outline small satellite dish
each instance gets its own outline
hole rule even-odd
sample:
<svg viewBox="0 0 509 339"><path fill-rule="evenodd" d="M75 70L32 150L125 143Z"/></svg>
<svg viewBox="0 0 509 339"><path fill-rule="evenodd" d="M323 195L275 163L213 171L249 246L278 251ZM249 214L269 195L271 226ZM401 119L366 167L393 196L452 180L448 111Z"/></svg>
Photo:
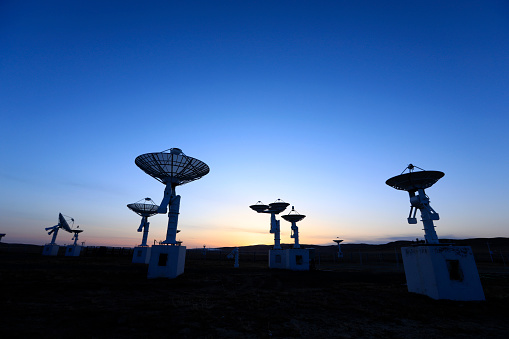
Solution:
<svg viewBox="0 0 509 339"><path fill-rule="evenodd" d="M152 199L148 198L144 198L135 203L129 204L126 206L134 212L141 216L145 216L149 217L154 215L157 214L157 211L159 207Z"/></svg>
<svg viewBox="0 0 509 339"><path fill-rule="evenodd" d="M286 215L282 216L282 218L289 222L291 222L292 226L291 227L292 232L291 233L291 238L294 238L295 241L294 248L300 248L298 227L297 227L296 223L300 221L306 217L305 215L301 215L296 211L295 210L293 205L291 210L288 215Z"/></svg>
<svg viewBox="0 0 509 339"><path fill-rule="evenodd" d="M260 201L259 200L256 204L248 206L250 207L250 208L259 213L261 213L269 208L269 206L264 204Z"/></svg>
<svg viewBox="0 0 509 339"><path fill-rule="evenodd" d="M140 232L144 232L143 236L142 241L141 247L145 247L148 246L147 243L149 227L150 223L148 221L148 217L155 215L157 213L159 206L155 204L153 200L149 197L142 199L137 202L127 205L128 208L134 212L142 217L141 223L137 231Z"/></svg>
<svg viewBox="0 0 509 339"><path fill-rule="evenodd" d="M289 203L285 202L278 198L275 202L268 205L266 205L259 201L256 204L248 206L252 209L258 213L267 213L271 214L271 226L270 233L274 233L274 245L273 249L278 250L282 249L280 243L280 224L279 220L276 220L275 215L280 213L285 210Z"/></svg>
<svg viewBox="0 0 509 339"><path fill-rule="evenodd" d="M255 204L249 206L250 208L259 213L271 213L278 214L285 210L290 204L285 202L280 199L278 199L273 203L268 204L270 205L266 205L259 201Z"/></svg>
<svg viewBox="0 0 509 339"><path fill-rule="evenodd" d="M294 223L300 221L306 217L305 215L302 215L295 211L294 206L292 206L292 210L290 211L288 215L283 215L282 218L289 222Z"/></svg>

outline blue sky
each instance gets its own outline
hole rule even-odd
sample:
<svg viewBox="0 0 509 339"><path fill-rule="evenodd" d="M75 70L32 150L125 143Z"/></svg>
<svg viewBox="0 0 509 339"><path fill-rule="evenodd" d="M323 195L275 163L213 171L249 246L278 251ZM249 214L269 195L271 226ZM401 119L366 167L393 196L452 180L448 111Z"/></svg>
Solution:
<svg viewBox="0 0 509 339"><path fill-rule="evenodd" d="M146 3L135 1L3 1L0 5L0 139L0 233L6 233L5 242L44 243L50 240L43 228L56 224L59 212L73 217L85 231L80 238L89 245L114 245L133 246L140 243L139 217L125 206L148 196L159 204L165 187L134 165L136 155L179 147L188 155L206 162L212 170L204 178L178 188L182 197L178 236L188 247L272 244L268 215L258 215L247 207L261 199L266 204L282 198L308 217L299 223L302 243L327 244L338 236L348 242L376 242L423 237L422 226L406 224L409 205L407 194L385 186L385 180L400 173L409 162L425 169L445 171L445 177L427 192L441 220L436 223L438 236L459 238L509 236L504 210L508 203L509 63L509 5L504 1L153 1ZM151 218L149 241L165 239L167 217L160 214ZM290 224L282 220L282 242L290 243ZM60 233L56 243L71 243L71 234Z"/></svg>

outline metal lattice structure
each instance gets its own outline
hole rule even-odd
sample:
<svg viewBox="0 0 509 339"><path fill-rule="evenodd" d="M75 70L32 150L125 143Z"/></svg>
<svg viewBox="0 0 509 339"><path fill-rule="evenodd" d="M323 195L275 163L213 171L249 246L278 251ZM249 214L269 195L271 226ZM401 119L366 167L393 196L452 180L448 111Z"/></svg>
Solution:
<svg viewBox="0 0 509 339"><path fill-rule="evenodd" d="M137 202L136 203L128 204L127 207L134 212L141 216L148 216L146 217L152 216L156 214L159 207L159 206L154 203L152 199L148 198L144 198ZM151 203L143 203L140 201L146 201Z"/></svg>
<svg viewBox="0 0 509 339"><path fill-rule="evenodd" d="M148 153L138 156L135 160L135 164L146 173L162 183L167 184L171 183L174 186L182 185L190 182L199 179L209 173L210 170L208 165L197 159L187 156L178 148L172 148L169 152L165 151L156 153Z"/></svg>

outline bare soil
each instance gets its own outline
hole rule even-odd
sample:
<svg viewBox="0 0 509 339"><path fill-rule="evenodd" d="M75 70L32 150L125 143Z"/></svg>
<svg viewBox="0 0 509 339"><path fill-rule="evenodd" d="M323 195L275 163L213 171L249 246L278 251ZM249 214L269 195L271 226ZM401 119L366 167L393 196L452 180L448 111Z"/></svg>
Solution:
<svg viewBox="0 0 509 339"><path fill-rule="evenodd" d="M401 267L384 263L364 265L337 262L319 265L316 271L300 272L268 269L266 262L240 262L241 268L234 269L231 260L187 259L184 274L175 279L146 279L147 265L132 264L130 256L88 257L45 257L38 253L26 253L0 252L1 333L3 338L56 338L69 337L92 338L116 337L243 338L354 338L507 338L509 333L509 271L502 265L482 264L479 269L486 298L484 302L461 302L438 300L407 292L404 273Z"/></svg>

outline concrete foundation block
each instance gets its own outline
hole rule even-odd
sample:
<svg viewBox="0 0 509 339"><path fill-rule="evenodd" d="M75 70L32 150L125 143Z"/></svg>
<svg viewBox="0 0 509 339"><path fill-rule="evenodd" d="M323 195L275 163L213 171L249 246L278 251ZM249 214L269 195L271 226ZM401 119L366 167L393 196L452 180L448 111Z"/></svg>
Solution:
<svg viewBox="0 0 509 339"><path fill-rule="evenodd" d="M169 278L171 279L183 274L185 265L186 247L184 246L158 245L151 246L151 253L149 263L147 278L151 279L156 278Z"/></svg>
<svg viewBox="0 0 509 339"><path fill-rule="evenodd" d="M434 299L444 299L464 301L473 300L485 300L484 294L475 262L472 251L470 246L443 246L430 245L426 246L402 247L402 255L407 283L408 291L429 296Z"/></svg>
<svg viewBox="0 0 509 339"><path fill-rule="evenodd" d="M151 255L151 248L148 246L138 246L134 248L133 254L132 263L138 263L149 264L150 259Z"/></svg>
<svg viewBox="0 0 509 339"><path fill-rule="evenodd" d="M46 244L43 249L43 253L42 254L46 256L56 256L58 255L59 247L61 246L54 244Z"/></svg>

